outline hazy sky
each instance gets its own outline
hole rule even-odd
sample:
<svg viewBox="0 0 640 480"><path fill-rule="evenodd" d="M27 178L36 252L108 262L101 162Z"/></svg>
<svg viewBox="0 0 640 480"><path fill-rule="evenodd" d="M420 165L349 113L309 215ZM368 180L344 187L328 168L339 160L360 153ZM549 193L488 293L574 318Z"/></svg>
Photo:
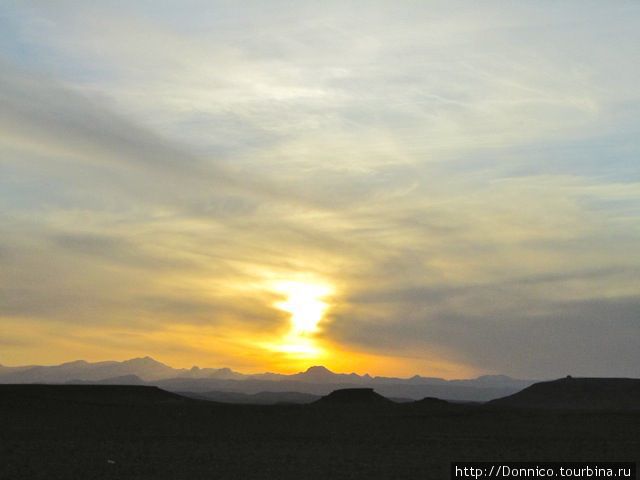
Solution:
<svg viewBox="0 0 640 480"><path fill-rule="evenodd" d="M227 366L243 371L296 371L313 364L359 373L461 377L491 372L538 379L562 375L640 376L640 3L628 1L414 2L335 1L4 1L0 6L0 363L9 365L154 356L175 366Z"/></svg>

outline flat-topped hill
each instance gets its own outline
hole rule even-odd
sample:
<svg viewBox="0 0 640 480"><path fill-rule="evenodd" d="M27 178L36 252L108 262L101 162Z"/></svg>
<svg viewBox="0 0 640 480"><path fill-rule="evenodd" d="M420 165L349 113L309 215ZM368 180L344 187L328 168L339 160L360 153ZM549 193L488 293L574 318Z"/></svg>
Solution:
<svg viewBox="0 0 640 480"><path fill-rule="evenodd" d="M558 380L536 383L515 394L488 402L492 406L557 409L596 410L640 410L640 379L616 378L578 378L566 377Z"/></svg>
<svg viewBox="0 0 640 480"><path fill-rule="evenodd" d="M316 405L334 405L338 406L345 405L356 405L360 406L375 405L387 405L394 404L394 402L383 396L375 392L373 388L348 388L336 390L313 403Z"/></svg>
<svg viewBox="0 0 640 480"><path fill-rule="evenodd" d="M26 384L12 385L0 385L0 405L13 403L26 404L35 404L49 402L67 402L101 404L140 404L190 401L189 399L153 386L111 385L56 385Z"/></svg>

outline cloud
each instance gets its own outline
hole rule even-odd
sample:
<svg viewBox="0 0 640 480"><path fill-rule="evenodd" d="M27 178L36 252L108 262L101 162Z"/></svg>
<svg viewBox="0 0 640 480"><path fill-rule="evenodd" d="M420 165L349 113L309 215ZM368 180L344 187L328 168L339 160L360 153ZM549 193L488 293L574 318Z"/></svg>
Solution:
<svg viewBox="0 0 640 480"><path fill-rule="evenodd" d="M2 7L0 32L12 32L0 51L0 263L1 312L14 340L27 333L16 325L23 320L38 337L56 339L51 355L137 352L146 342L171 351L180 364L204 355L258 370L266 359L258 340L285 332L287 318L276 310L269 280L310 275L336 286L331 308L317 341L395 362L402 357L423 374L437 374L437 368L503 372L527 376L588 372L632 375L636 333L631 321L636 309L640 204L637 161L638 97L638 6L629 3L607 6L571 2L553 6L527 2L518 5L422 3L311 3L281 4L208 2L140 4L105 2L100 5L33 1ZM17 344L10 352L23 358L41 353Z"/></svg>

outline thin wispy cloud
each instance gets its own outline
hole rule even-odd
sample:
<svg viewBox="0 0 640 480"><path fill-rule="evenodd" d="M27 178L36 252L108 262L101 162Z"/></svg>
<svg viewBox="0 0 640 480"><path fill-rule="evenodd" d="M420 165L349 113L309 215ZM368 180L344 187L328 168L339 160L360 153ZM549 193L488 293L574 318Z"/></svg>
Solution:
<svg viewBox="0 0 640 480"><path fill-rule="evenodd" d="M0 313L4 345L0 363L56 362L77 357L100 359L149 353L178 365L199 364L289 371L315 360L337 368L457 376L491 371L532 377L564 374L637 375L639 362L640 184L639 150L640 8L632 2L585 2L500 4L496 3L392 2L267 2L101 2L97 4L28 1L6 3L0 10ZM329 308L312 340L325 349L319 358L295 358L266 348L288 333L289 317L275 306L283 297L272 285L283 280L331 285Z"/></svg>

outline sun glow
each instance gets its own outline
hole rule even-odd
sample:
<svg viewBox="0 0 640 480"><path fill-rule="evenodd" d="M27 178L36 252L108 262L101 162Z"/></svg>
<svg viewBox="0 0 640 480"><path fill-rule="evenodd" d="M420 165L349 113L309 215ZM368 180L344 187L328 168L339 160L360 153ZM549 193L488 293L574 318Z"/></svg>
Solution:
<svg viewBox="0 0 640 480"><path fill-rule="evenodd" d="M326 285L296 281L287 281L275 283L274 290L280 294L284 295L285 299L274 303L275 307L290 314L291 325L288 332L274 348L278 351L292 356L303 357L315 357L321 354L322 350L316 343L313 337L319 330L319 325L330 306L324 299L332 293L332 289Z"/></svg>
<svg viewBox="0 0 640 480"><path fill-rule="evenodd" d="M292 329L291 333L299 335L303 335L316 332L320 323L329 305L321 299L325 297L330 293L330 289L326 286L296 282L281 282L276 287L277 291L286 295L286 300L277 302L273 305L278 308L291 314Z"/></svg>

